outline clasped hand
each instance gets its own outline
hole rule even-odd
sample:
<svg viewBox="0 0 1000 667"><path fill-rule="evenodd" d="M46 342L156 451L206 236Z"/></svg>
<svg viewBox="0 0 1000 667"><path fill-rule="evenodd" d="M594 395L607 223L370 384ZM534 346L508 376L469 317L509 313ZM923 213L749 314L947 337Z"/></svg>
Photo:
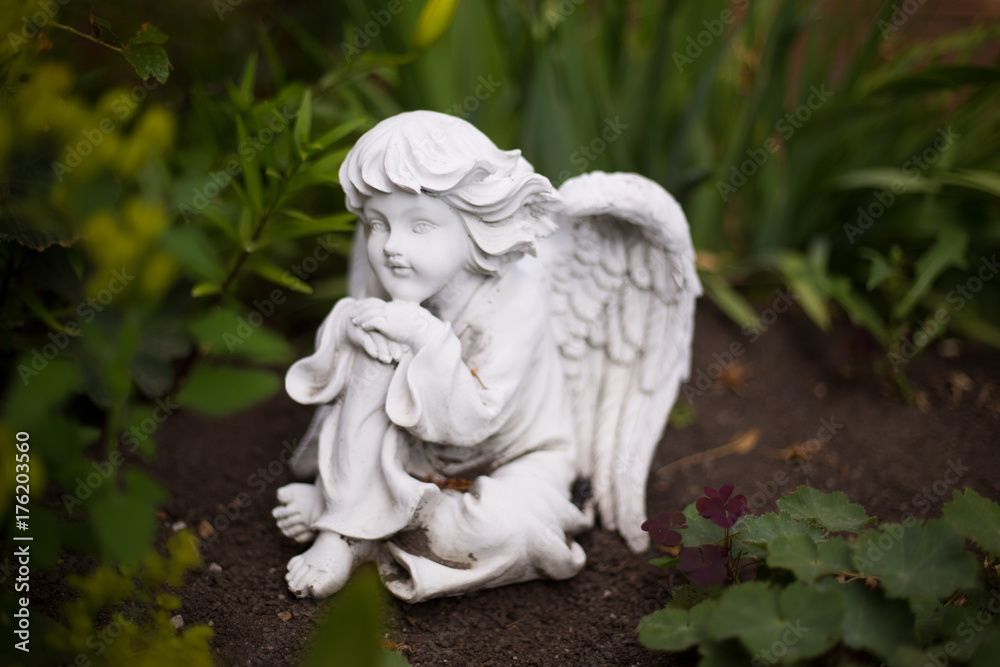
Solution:
<svg viewBox="0 0 1000 667"><path fill-rule="evenodd" d="M403 301L385 301L376 297L360 300L349 314L350 320L347 324L347 337L353 344L362 349L371 357L387 364L399 361L406 351L418 352L426 343L434 328L434 323L442 324L437 318L419 304Z"/></svg>

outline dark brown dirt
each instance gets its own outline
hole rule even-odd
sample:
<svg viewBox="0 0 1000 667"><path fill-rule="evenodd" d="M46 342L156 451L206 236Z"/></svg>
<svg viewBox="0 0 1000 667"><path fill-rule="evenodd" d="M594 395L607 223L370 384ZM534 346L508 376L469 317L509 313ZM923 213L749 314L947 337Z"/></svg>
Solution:
<svg viewBox="0 0 1000 667"><path fill-rule="evenodd" d="M718 372L712 365L738 342L746 351L734 361L745 369L742 383L733 383L737 391L718 382L691 398L697 421L686 429L669 429L655 457L654 470L682 457L725 444L747 429L760 429L760 441L750 454L719 458L650 482L649 513L680 509L700 495L702 486L731 483L768 512L778 496L805 482L822 489L843 491L882 519L899 519L908 512L926 519L940 514L941 496L950 497L953 489L944 479L950 466L963 472L955 488L971 486L990 498L1000 499L1000 356L963 344L959 358L946 360L931 352L906 367L923 407L904 404L870 369L872 358L850 356L869 347L846 327L824 336L796 311L780 315L773 327L754 343L708 304L701 302L697 324L693 371ZM187 623L212 623L218 660L223 665L294 665L321 604L292 597L283 584L284 563L301 548L280 535L269 514L277 487L292 479L279 458L283 442L301 436L311 412L281 396L242 416L216 421L185 412L172 418L157 435L161 453L154 472L171 493L163 530L180 519L193 528L208 520L218 532L201 545L206 565L189 577L180 612ZM589 557L586 569L572 581L540 581L413 605L396 603L393 637L414 665L692 665L694 655L673 656L651 652L637 643L635 628L641 616L660 608L669 596L669 582L647 561L651 554L632 555L615 535L598 530L579 538ZM823 448L805 461L785 460L781 450L815 437L824 425L836 432ZM956 392L959 371L971 379L971 390ZM842 372L852 365L862 369L851 379Z"/></svg>

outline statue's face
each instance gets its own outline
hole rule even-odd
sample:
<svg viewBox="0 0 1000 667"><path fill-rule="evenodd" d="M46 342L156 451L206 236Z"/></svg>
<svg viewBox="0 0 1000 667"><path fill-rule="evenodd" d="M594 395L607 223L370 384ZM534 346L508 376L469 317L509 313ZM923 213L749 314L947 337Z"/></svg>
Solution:
<svg viewBox="0 0 1000 667"><path fill-rule="evenodd" d="M395 191L389 194L377 194L368 199L363 208L368 257L372 270L392 299L421 303L441 292L465 267L471 255L471 242L460 214L442 201L428 195Z"/></svg>

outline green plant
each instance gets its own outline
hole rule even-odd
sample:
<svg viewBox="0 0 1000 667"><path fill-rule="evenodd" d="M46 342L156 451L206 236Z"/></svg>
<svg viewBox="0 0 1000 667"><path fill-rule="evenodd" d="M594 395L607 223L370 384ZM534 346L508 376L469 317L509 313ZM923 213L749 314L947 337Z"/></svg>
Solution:
<svg viewBox="0 0 1000 667"><path fill-rule="evenodd" d="M184 664L194 667L212 667L209 643L213 631L206 625L193 625L180 631L171 623L171 613L181 606L181 600L167 590L181 586L184 573L201 565L194 536L186 530L172 535L166 546L168 555L166 559L154 550L148 551L137 568L114 568L102 566L85 576L70 575L68 582L79 596L65 605L66 626L57 626L50 631L49 640L52 647L63 652L69 663L81 664L81 655L88 664L115 667L154 667ZM109 617L110 621L100 624L97 619Z"/></svg>
<svg viewBox="0 0 1000 667"><path fill-rule="evenodd" d="M729 499L732 487L715 490L686 509L682 517L661 515L647 522L654 541L672 546L684 544L681 558L658 558L651 562L664 567L679 567L693 583L675 587L667 607L642 619L638 628L641 643L656 650L683 651L698 646L702 667L738 664L807 664L826 655L824 664L855 664L856 659L877 659L892 667L919 667L939 659L984 667L1000 662L1000 625L992 623L1000 609L1000 507L972 490L955 491L954 500L944 506L944 518L921 523L913 519L873 527L876 519L868 517L861 506L850 503L843 493L825 494L805 485L777 500L779 512L737 518L747 507L741 496ZM719 557L694 569L682 567L684 550L714 553ZM986 554L982 566L964 544L970 539ZM720 565L725 558L735 564L745 580Z"/></svg>
<svg viewBox="0 0 1000 667"><path fill-rule="evenodd" d="M1000 34L995 22L917 43L907 33L928 17L921 12L901 31L891 21L898 4L889 0L865 12L809 0L763 2L634 0L596 4L562 1L493 0L459 5L453 30L424 56L401 67L401 79L393 94L403 108L428 108L466 116L502 146L521 149L538 170L556 182L593 169L638 171L660 182L680 200L690 221L706 296L746 330L764 330L752 302L784 283L803 312L825 331L837 320L863 329L882 353L874 363L909 395L905 364L938 337L957 334L1000 348L1000 321L989 304L997 298L1000 282L987 280L979 293L958 290L1000 247L1000 72L982 49ZM409 22L393 23L377 38L388 48L403 41Z"/></svg>
<svg viewBox="0 0 1000 667"><path fill-rule="evenodd" d="M216 416L244 410L281 390L280 372L272 366L289 362L295 352L287 337L301 317L313 323L345 289L344 271L354 225L336 185L337 170L351 138L366 125L399 57L372 53L352 65L315 52L315 40L293 18L276 11L276 24L264 27L250 14L229 15L226 24L239 38L218 40L218 20L192 21L196 2L157 16L132 39L118 40L107 21L88 16L89 6L22 0L0 7L0 52L0 344L4 394L0 408L0 507L6 537L32 535L32 573L51 569L69 552L83 556L79 563L109 585L142 567L158 532L156 513L167 494L141 467L156 454L157 429L181 407ZM126 646L167 646L162 616L168 610L131 597L135 588L108 605L138 605ZM19 528L14 503L14 435L30 435L30 481L28 530ZM97 629L109 612L93 599L61 622L34 610L34 630L67 625L75 633L86 615ZM108 0L98 11L118 25L130 25L129 3ZM252 44L259 53L204 52L196 34L210 44ZM17 598L5 593L0 625L10 631ZM303 55L313 63L296 67L298 72L321 70L313 80L288 78L289 63L300 63ZM151 623L139 618L139 607L149 610Z"/></svg>

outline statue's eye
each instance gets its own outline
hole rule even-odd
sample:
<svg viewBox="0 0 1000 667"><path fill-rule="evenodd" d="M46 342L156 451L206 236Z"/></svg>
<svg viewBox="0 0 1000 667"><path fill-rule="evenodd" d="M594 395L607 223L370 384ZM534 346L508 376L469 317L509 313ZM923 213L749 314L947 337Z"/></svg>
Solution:
<svg viewBox="0 0 1000 667"><path fill-rule="evenodd" d="M420 234L424 234L430 232L434 227L431 223L424 221L418 221L413 225L412 230L415 233Z"/></svg>
<svg viewBox="0 0 1000 667"><path fill-rule="evenodd" d="M387 226L385 222L378 220L371 220L368 224L371 232L378 233L383 233L387 230Z"/></svg>

